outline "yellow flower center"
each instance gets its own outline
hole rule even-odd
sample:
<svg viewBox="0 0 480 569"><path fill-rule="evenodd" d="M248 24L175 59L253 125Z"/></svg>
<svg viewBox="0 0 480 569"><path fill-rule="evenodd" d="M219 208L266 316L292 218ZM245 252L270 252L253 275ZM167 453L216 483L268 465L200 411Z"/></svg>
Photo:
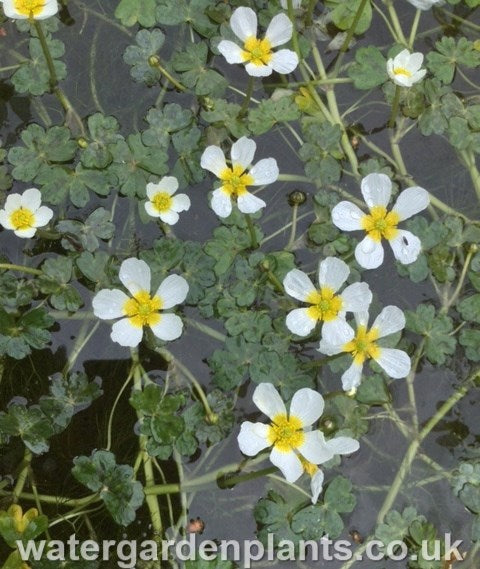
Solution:
<svg viewBox="0 0 480 569"><path fill-rule="evenodd" d="M303 456L299 456L301 462L305 472L312 478L319 469L318 466L306 460Z"/></svg>
<svg viewBox="0 0 480 569"><path fill-rule="evenodd" d="M14 0L14 8L18 13L29 17L33 17L41 14L45 6L46 2L45 0Z"/></svg>
<svg viewBox="0 0 480 569"><path fill-rule="evenodd" d="M254 178L248 173L244 173L243 167L239 165L235 165L231 168L228 167L221 172L219 178L223 181L222 190L231 197L237 197L246 193L247 193L247 186L254 184Z"/></svg>
<svg viewBox="0 0 480 569"><path fill-rule="evenodd" d="M22 230L27 229L32 227L35 220L34 214L28 209L20 208L11 213L10 217L10 221L13 226L15 230Z"/></svg>
<svg viewBox="0 0 480 569"><path fill-rule="evenodd" d="M267 436L268 442L281 452L289 452L299 447L304 443L305 435L302 428L303 426L302 421L298 418L292 415L289 419L285 414L281 414L274 417L272 423L269 427Z"/></svg>
<svg viewBox="0 0 480 569"><path fill-rule="evenodd" d="M157 296L150 297L149 291L140 291L134 295L134 297L127 300L123 306L123 311L132 326L139 328L149 324L151 326L157 324L161 318L159 311L162 307L162 300Z"/></svg>
<svg viewBox="0 0 480 569"><path fill-rule="evenodd" d="M336 319L342 307L342 300L339 296L335 295L333 290L327 286L317 291L311 292L306 299L306 302L313 305L307 309L309 317L315 320L322 321L331 321Z"/></svg>
<svg viewBox="0 0 480 569"><path fill-rule="evenodd" d="M158 192L152 197L151 201L154 207L158 212L163 213L168 211L171 209L173 200L171 196L166 192Z"/></svg>
<svg viewBox="0 0 480 569"><path fill-rule="evenodd" d="M376 359L380 356L381 348L375 343L379 336L379 332L378 328L374 327L368 332L367 327L363 325L358 326L356 335L354 339L343 346L343 352L350 352L356 364L360 365L364 363L366 359L372 358Z"/></svg>
<svg viewBox="0 0 480 569"><path fill-rule="evenodd" d="M361 220L361 226L374 241L381 241L382 237L388 240L395 238L398 232L397 226L400 220L399 215L393 211L388 212L384 206L374 206L371 210L369 215L365 215Z"/></svg>
<svg viewBox="0 0 480 569"><path fill-rule="evenodd" d="M408 70L406 68L400 67L396 67L393 71L395 75L402 75L407 77L411 77L412 75L412 73Z"/></svg>
<svg viewBox="0 0 480 569"><path fill-rule="evenodd" d="M260 66L268 64L271 60L273 55L270 41L266 38L261 40L251 36L244 41L244 49L242 53L243 59L245 62L249 62L255 65Z"/></svg>

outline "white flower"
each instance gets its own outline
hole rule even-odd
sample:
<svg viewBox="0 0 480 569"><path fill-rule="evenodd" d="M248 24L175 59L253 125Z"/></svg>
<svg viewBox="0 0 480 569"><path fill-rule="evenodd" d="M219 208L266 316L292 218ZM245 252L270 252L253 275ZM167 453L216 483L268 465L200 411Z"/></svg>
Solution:
<svg viewBox="0 0 480 569"><path fill-rule="evenodd" d="M427 10L431 8L435 5L442 5L444 2L444 0L407 0L408 2L416 8L423 11Z"/></svg>
<svg viewBox="0 0 480 569"><path fill-rule="evenodd" d="M303 0L292 0L292 3L293 9L298 9L301 7L302 1ZM288 1L286 0L280 0L281 7L287 10L288 8Z"/></svg>
<svg viewBox="0 0 480 569"><path fill-rule="evenodd" d="M43 227L48 224L53 216L53 211L46 206L41 206L41 192L35 188L31 188L24 191L23 194L10 194L5 201L4 208L0 210L0 224L6 229L14 231L15 235L22 238L32 238L36 232L37 228Z"/></svg>
<svg viewBox="0 0 480 569"><path fill-rule="evenodd" d="M58 5L57 0L3 0L3 9L7 18L20 19L29 19L42 20L50 17L57 13L59 8Z"/></svg>
<svg viewBox="0 0 480 569"><path fill-rule="evenodd" d="M122 318L113 324L111 335L111 339L122 346L131 347L137 346L143 338L143 326L149 326L154 334L162 340L169 341L174 340L181 335L183 328L182 320L175 314L161 312L185 301L189 288L188 284L183 277L176 275L171 275L165 278L153 296L151 296L151 272L149 266L143 261L132 257L122 262L119 273L119 279L132 296L126 295L123 291L116 289L103 289L96 294L92 302L94 313L99 318L107 320Z"/></svg>
<svg viewBox="0 0 480 569"><path fill-rule="evenodd" d="M176 224L179 219L178 213L189 210L191 205L190 198L185 194L174 195L178 187L178 180L174 177L167 176L162 178L157 184L152 183L148 183L146 187L147 196L150 200L145 203L145 209L148 214L153 217L159 218L164 222L170 225Z"/></svg>
<svg viewBox="0 0 480 569"><path fill-rule="evenodd" d="M228 217L232 210L232 200L236 200L239 210L244 213L254 213L266 206L265 202L252 194L247 190L248 186L257 186L269 184L277 180L279 171L276 160L272 158L262 159L254 166L250 168L256 149L256 143L251 139L242 137L231 146L231 167L227 166L225 156L220 147L212 145L206 148L201 157L201 166L216 175L222 182L222 186L212 193L211 207L220 218Z"/></svg>
<svg viewBox="0 0 480 569"><path fill-rule="evenodd" d="M316 422L323 413L324 405L323 397L318 393L308 388L299 389L293 396L288 415L284 404L276 388L271 383L262 383L255 389L253 400L257 407L272 420L269 425L261 423L243 422L238 437L239 446L241 451L248 456L253 456L266 448L273 447L270 454L270 461L280 469L287 481L294 482L303 474L305 464L310 463L314 465L326 462L338 454L349 454L358 450L359 446L358 442L347 437L339 437L326 441L322 432L318 430L311 430L311 426Z"/></svg>
<svg viewBox="0 0 480 569"><path fill-rule="evenodd" d="M387 73L394 83L402 87L410 87L421 80L426 75L426 69L421 69L424 57L422 53L417 52L411 54L407 49L403 49L398 55L393 58L388 59L387 64Z"/></svg>
<svg viewBox="0 0 480 569"><path fill-rule="evenodd" d="M386 306L375 320L371 328L367 328L369 316L367 312L355 313L356 327L356 333L349 325L338 333L324 334L319 347L320 352L327 355L335 355L343 352L350 353L354 362L342 376L343 390L348 391L355 389L360 384L363 366L365 361L370 358L375 360L392 379L403 378L410 374L411 362L407 353L402 350L382 347L376 342L381 338L388 336L402 330L405 326L405 317L402 311L396 306Z"/></svg>
<svg viewBox="0 0 480 569"><path fill-rule="evenodd" d="M297 269L290 270L285 277L283 283L286 293L296 299L311 305L307 308L294 309L287 315L286 324L290 331L300 336L307 336L314 328L319 321L324 322L322 332L327 334L327 330L348 327L345 321L345 312L359 312L367 310L372 300L372 294L367 283L355 283L346 287L341 294L337 293L349 276L350 270L347 264L343 261L334 257L328 257L319 263L318 275L319 289L314 286L308 275Z"/></svg>
<svg viewBox="0 0 480 569"><path fill-rule="evenodd" d="M264 39L257 38L257 16L251 8L245 7L239 7L231 14L230 25L233 32L243 43L242 47L229 40L222 40L218 45L218 49L230 65L244 63L248 75L262 77L271 75L273 70L281 74L287 74L293 71L298 65L298 58L295 52L285 49L274 52L272 48L286 43L291 39L293 26L287 15L283 13L276 15L271 21L267 29Z"/></svg>
<svg viewBox="0 0 480 569"><path fill-rule="evenodd" d="M388 240L393 251L395 257L401 264L410 264L416 260L421 250L421 241L409 231L403 230L397 228L398 223L407 219L425 209L429 203L429 193L424 189L416 186L408 188L400 193L391 211L387 212L386 207L390 201L392 184L390 179L384 174L372 173L361 180L361 192L370 211L367 215L352 202L342 201L332 209L332 221L339 228L345 231L365 230L368 235L358 244L355 250L356 261L364 268L373 269L378 267L383 263L384 253L381 241L383 237Z"/></svg>

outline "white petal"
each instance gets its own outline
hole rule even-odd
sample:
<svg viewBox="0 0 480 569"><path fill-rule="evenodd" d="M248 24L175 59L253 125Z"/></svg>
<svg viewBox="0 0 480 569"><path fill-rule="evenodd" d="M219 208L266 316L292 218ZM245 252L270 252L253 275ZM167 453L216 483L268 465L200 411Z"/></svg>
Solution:
<svg viewBox="0 0 480 569"><path fill-rule="evenodd" d="M218 177L227 167L224 154L221 148L215 145L211 145L206 148L203 153L201 157L201 167L213 173Z"/></svg>
<svg viewBox="0 0 480 569"><path fill-rule="evenodd" d="M367 235L362 241L357 244L355 251L355 257L360 266L366 269L373 269L378 267L383 263L384 255L384 251L380 241L375 241Z"/></svg>
<svg viewBox="0 0 480 569"><path fill-rule="evenodd" d="M187 194L176 194L172 199L172 211L177 212L188 211L191 206L191 200Z"/></svg>
<svg viewBox="0 0 480 569"><path fill-rule="evenodd" d="M316 422L322 414L324 409L324 400L321 394L309 388L302 388L295 393L290 404L289 417L294 416L301 420L303 428L309 426Z"/></svg>
<svg viewBox="0 0 480 569"><path fill-rule="evenodd" d="M390 179L387 175L379 173L372 173L363 178L361 182L361 188L362 194L369 208L376 206L382 206L386 207L390 200L391 195L392 183Z"/></svg>
<svg viewBox="0 0 480 569"><path fill-rule="evenodd" d="M7 196L4 206L4 208L7 214L9 214L18 209L21 207L22 196L19 194L14 193L16 194L11 194Z"/></svg>
<svg viewBox="0 0 480 569"><path fill-rule="evenodd" d="M278 451L274 446L270 454L270 461L281 470L282 473L286 480L291 483L295 482L303 473L303 467L298 457L293 451L287 452Z"/></svg>
<svg viewBox="0 0 480 569"><path fill-rule="evenodd" d="M405 317L403 311L399 308L390 304L389 306L384 307L373 323L371 328L378 328L379 333L379 337L384 337L402 330L405 326Z"/></svg>
<svg viewBox="0 0 480 569"><path fill-rule="evenodd" d="M47 0L47 2L44 7L43 11L38 15L34 18L41 20L46 19L52 16L58 12L58 4L56 0Z"/></svg>
<svg viewBox="0 0 480 569"><path fill-rule="evenodd" d="M14 230L14 234L19 237L22 238L30 238L34 236L36 232L36 228L28 228L24 229L18 229Z"/></svg>
<svg viewBox="0 0 480 569"><path fill-rule="evenodd" d="M256 388L253 394L252 400L259 409L272 420L279 415L286 415L286 408L276 388L270 383L261 383Z"/></svg>
<svg viewBox="0 0 480 569"><path fill-rule="evenodd" d="M233 165L239 165L245 170L249 167L253 160L256 149L256 144L254 140L243 136L232 145L231 152L231 159Z"/></svg>
<svg viewBox="0 0 480 569"><path fill-rule="evenodd" d="M164 176L156 185L157 192L164 192L170 194L168 195L173 195L177 190L179 186L177 178L172 176ZM147 188L151 185L148 183Z"/></svg>
<svg viewBox="0 0 480 569"><path fill-rule="evenodd" d="M286 74L290 73L296 69L299 63L298 55L293 51L287 49L283 49L274 53L270 61L270 65L273 69L275 71L280 74Z"/></svg>
<svg viewBox="0 0 480 569"><path fill-rule="evenodd" d="M322 339L320 345L320 351L328 355L333 355L343 351L343 346L354 338L355 333L351 326L342 318L337 318L336 320L327 322L324 323L322 329ZM322 348L322 342L324 347L330 351L326 352Z"/></svg>
<svg viewBox="0 0 480 569"><path fill-rule="evenodd" d="M347 264L341 259L333 257L326 257L319 265L318 280L321 287L327 286L337 292L347 279L350 273L350 270Z"/></svg>
<svg viewBox="0 0 480 569"><path fill-rule="evenodd" d="M381 348L380 356L374 359L384 370L388 376L394 379L403 378L409 374L411 366L411 360L407 353L401 350L389 348Z"/></svg>
<svg viewBox="0 0 480 569"><path fill-rule="evenodd" d="M368 324L369 318L369 314L367 310L363 311L362 311L354 313L354 316L357 326L367 326Z"/></svg>
<svg viewBox="0 0 480 569"><path fill-rule="evenodd" d="M299 308L291 311L287 314L286 321L286 325L289 330L293 333L303 337L308 335L316 327L317 321L309 316L307 308Z"/></svg>
<svg viewBox="0 0 480 569"><path fill-rule="evenodd" d="M350 312L359 312L368 310L368 308L373 298L372 293L367 283L362 282L360 283L354 283L345 288L340 296L343 302L342 306L342 310Z"/></svg>
<svg viewBox="0 0 480 569"><path fill-rule="evenodd" d="M103 289L96 294L92 300L92 304L94 315L101 319L106 319L106 320L118 318L125 315L123 308L125 304L130 298L122 291L115 289L112 290L108 289Z"/></svg>
<svg viewBox="0 0 480 569"><path fill-rule="evenodd" d="M160 218L160 213L150 201L147 201L144 205L146 211L149 216L156 218Z"/></svg>
<svg viewBox="0 0 480 569"><path fill-rule="evenodd" d="M269 76L273 73L273 68L269 65L258 65L251 63L247 63L245 67L246 71L250 76L257 77L264 77Z"/></svg>
<svg viewBox="0 0 480 569"><path fill-rule="evenodd" d="M312 504L316 504L321 493L323 489L324 474L322 470L318 469L312 477L311 480L311 485L310 487L312 496L311 498Z"/></svg>
<svg viewBox="0 0 480 569"><path fill-rule="evenodd" d="M413 84L413 82L412 78L402 74L395 74L392 78L393 82L397 85L401 86L402 87L410 88Z"/></svg>
<svg viewBox="0 0 480 569"><path fill-rule="evenodd" d="M361 221L365 214L359 207L352 203L347 201L340 201L332 210L332 221L335 226L344 231L353 231L362 229Z"/></svg>
<svg viewBox="0 0 480 569"><path fill-rule="evenodd" d="M398 214L400 218L400 221L407 219L427 208L430 201L428 192L424 189L420 187L410 187L400 193L392 210Z"/></svg>
<svg viewBox="0 0 480 569"><path fill-rule="evenodd" d="M420 239L409 231L403 230L399 230L395 238L390 240L389 242L395 257L400 263L405 264L413 263L418 257L421 251L422 247Z"/></svg>
<svg viewBox="0 0 480 569"><path fill-rule="evenodd" d="M143 327L135 327L131 325L128 318L125 318L114 323L112 327L111 338L113 341L125 347L136 347L141 342L143 335Z"/></svg>
<svg viewBox="0 0 480 569"><path fill-rule="evenodd" d="M283 285L286 293L296 299L305 302L309 294L316 291L316 289L312 282L306 273L297 269L293 269L286 274L283 281Z"/></svg>
<svg viewBox="0 0 480 569"><path fill-rule="evenodd" d="M31 188L24 191L21 197L21 206L32 211L36 211L40 207L41 203L41 193L37 188Z"/></svg>
<svg viewBox="0 0 480 569"><path fill-rule="evenodd" d="M232 205L231 198L221 189L216 189L212 194L211 202L210 204L212 208L217 215L222 218L228 217L231 213L232 209Z"/></svg>
<svg viewBox="0 0 480 569"><path fill-rule="evenodd" d="M156 294L162 301L161 309L163 310L168 309L183 302L188 294L189 286L185 278L175 274L172 274L165 278L160 285L156 293Z"/></svg>
<svg viewBox="0 0 480 569"><path fill-rule="evenodd" d="M240 450L242 453L248 456L254 456L266 448L272 446L268 440L268 434L269 426L261 423L254 423L247 421L242 423L240 432L237 438Z"/></svg>
<svg viewBox="0 0 480 569"><path fill-rule="evenodd" d="M35 211L34 216L33 226L37 228L38 227L42 227L48 224L52 218L54 214L50 208L46 206L41 206Z"/></svg>
<svg viewBox="0 0 480 569"><path fill-rule="evenodd" d="M415 53L410 54L409 61L409 70L412 72L417 72L420 68L422 64L424 59L424 55L423 54L419 52L415 52Z"/></svg>
<svg viewBox="0 0 480 569"><path fill-rule="evenodd" d="M329 448L325 440L325 438L322 432L318 430L314 430L305 433L305 440L302 446L298 447L298 451L310 462L313 464L321 464L331 459L334 455Z"/></svg>
<svg viewBox="0 0 480 569"><path fill-rule="evenodd" d="M149 267L145 261L134 258L129 258L122 262L119 273L119 278L122 283L133 296L140 291L146 291L150 293L151 272Z"/></svg>
<svg viewBox="0 0 480 569"><path fill-rule="evenodd" d="M10 220L10 215L4 210L0 210L0 223L4 228L9 230L13 230L14 228Z"/></svg>
<svg viewBox="0 0 480 569"><path fill-rule="evenodd" d="M360 384L361 380L363 366L355 363L353 363L343 374L341 378L342 382L342 386L344 391L349 391L356 388Z"/></svg>
<svg viewBox="0 0 480 569"><path fill-rule="evenodd" d="M279 175L279 171L277 163L274 158L267 158L259 161L248 173L255 179L253 185L264 185L272 183L276 181Z"/></svg>
<svg viewBox="0 0 480 569"><path fill-rule="evenodd" d="M256 37L257 33L257 17L255 12L251 8L245 7L238 7L232 14L230 21L230 26L232 30L238 38L244 41L249 37Z"/></svg>
<svg viewBox="0 0 480 569"><path fill-rule="evenodd" d="M237 197L237 203L239 210L243 213L254 213L267 206L263 200L248 192Z"/></svg>
<svg viewBox="0 0 480 569"><path fill-rule="evenodd" d="M413 74L411 78L411 80L412 84L416 83L422 80L423 78L426 74L427 70L425 69L421 69Z"/></svg>
<svg viewBox="0 0 480 569"><path fill-rule="evenodd" d="M349 437L339 436L329 440L326 444L333 453L335 455L347 455L357 451L360 445L358 441Z"/></svg>
<svg viewBox="0 0 480 569"><path fill-rule="evenodd" d="M157 324L149 326L151 329L155 336L164 341L171 341L180 337L183 330L183 323L180 317L174 314L166 313L162 313L160 320Z"/></svg>
<svg viewBox="0 0 480 569"><path fill-rule="evenodd" d="M280 13L273 17L266 31L265 36L273 47L287 43L291 39L293 30L293 25L289 17L285 13Z"/></svg>
<svg viewBox="0 0 480 569"><path fill-rule="evenodd" d="M245 60L243 56L243 52L242 48L235 43L231 41L227 40L222 40L217 47L221 54L225 57L226 61L230 64L234 64L243 63Z"/></svg>
<svg viewBox="0 0 480 569"><path fill-rule="evenodd" d="M179 215L175 211L169 210L171 211L160 212L158 217L165 223L169 225L173 225L177 223L179 219Z"/></svg>
<svg viewBox="0 0 480 569"><path fill-rule="evenodd" d="M395 67L399 67L408 68L409 66L410 57L410 53L408 49L403 49L396 55L394 59Z"/></svg>

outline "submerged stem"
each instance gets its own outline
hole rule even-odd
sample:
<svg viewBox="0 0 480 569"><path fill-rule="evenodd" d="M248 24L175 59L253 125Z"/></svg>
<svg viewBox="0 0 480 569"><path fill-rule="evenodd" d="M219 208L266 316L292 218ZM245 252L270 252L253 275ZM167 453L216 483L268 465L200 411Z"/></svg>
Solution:
<svg viewBox="0 0 480 569"><path fill-rule="evenodd" d="M0 263L0 270L8 270L24 272L25 273L35 275L37 276L42 274L41 270L28 267L20 265L5 263Z"/></svg>
<svg viewBox="0 0 480 569"><path fill-rule="evenodd" d="M239 118L243 118L247 114L249 106L254 90L254 85L255 85L253 76L249 76L247 87L244 99L238 115Z"/></svg>
<svg viewBox="0 0 480 569"><path fill-rule="evenodd" d="M397 114L398 116L399 105L401 93L401 87L398 85L396 85L395 91L390 118L388 123L388 127L390 128L394 128L396 122Z"/></svg>
<svg viewBox="0 0 480 569"><path fill-rule="evenodd" d="M255 227L251 217L249 214L244 214L246 220L249 233L250 234L251 246L252 249L256 249L259 247L258 240L257 240Z"/></svg>

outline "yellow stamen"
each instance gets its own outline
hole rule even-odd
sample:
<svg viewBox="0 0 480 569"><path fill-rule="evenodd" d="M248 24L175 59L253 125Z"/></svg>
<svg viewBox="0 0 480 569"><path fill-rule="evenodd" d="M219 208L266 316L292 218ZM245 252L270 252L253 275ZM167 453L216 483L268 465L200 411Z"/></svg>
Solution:
<svg viewBox="0 0 480 569"><path fill-rule="evenodd" d="M306 460L303 456L299 456L301 462L305 472L312 478L319 469L318 466Z"/></svg>
<svg viewBox="0 0 480 569"><path fill-rule="evenodd" d="M17 12L28 17L34 17L40 15L43 11L45 7L46 0L14 0L14 7Z"/></svg>
<svg viewBox="0 0 480 569"><path fill-rule="evenodd" d="M273 55L270 41L266 38L261 40L251 36L245 40L242 55L245 62L249 62L257 66L267 65L271 60Z"/></svg>
<svg viewBox="0 0 480 569"><path fill-rule="evenodd" d="M30 522L30 521L39 516L38 511L35 507L27 510L24 515L21 506L15 504L10 506L7 512L10 517L13 521L14 529L19 533L23 533L26 529Z"/></svg>
<svg viewBox="0 0 480 569"><path fill-rule="evenodd" d="M223 181L222 190L231 197L237 197L248 192L246 188L254 183L254 178L248 173L244 173L244 168L239 165L235 165L230 169L228 167L221 172L219 178Z"/></svg>
<svg viewBox="0 0 480 569"><path fill-rule="evenodd" d="M279 452L290 452L303 444L305 439L305 435L302 429L303 425L301 420L294 416L288 417L285 415L281 414L274 417L272 423L269 427L267 436L269 443L275 447Z"/></svg>
<svg viewBox="0 0 480 569"><path fill-rule="evenodd" d="M141 328L146 325L152 326L160 322L161 316L158 311L161 310L163 304L161 299L157 296L150 297L149 291L140 291L134 295L134 297L127 300L123 306L123 311L132 326Z"/></svg>
<svg viewBox="0 0 480 569"><path fill-rule="evenodd" d="M383 237L388 240L395 238L398 232L397 226L400 220L399 215L393 211L388 212L384 206L374 206L371 210L369 215L365 215L361 220L361 226L373 240L379 242Z"/></svg>
<svg viewBox="0 0 480 569"><path fill-rule="evenodd" d="M13 226L15 230L22 230L32 228L35 220L34 214L28 209L22 207L10 213L10 221Z"/></svg>
<svg viewBox="0 0 480 569"><path fill-rule="evenodd" d="M158 192L152 197L151 201L154 207L159 213L163 213L168 211L171 209L173 200L170 194L166 192Z"/></svg>
<svg viewBox="0 0 480 569"><path fill-rule="evenodd" d="M393 69L394 74L397 75L402 75L407 77L411 77L413 75L410 71L405 68L401 67L397 67Z"/></svg>
<svg viewBox="0 0 480 569"><path fill-rule="evenodd" d="M317 291L310 293L306 299L306 302L313 305L307 309L309 317L318 321L331 321L336 319L342 307L342 300L339 296L335 295L333 290L327 286Z"/></svg>
<svg viewBox="0 0 480 569"><path fill-rule="evenodd" d="M356 364L360 365L364 363L366 359L372 358L377 359L380 355L381 349L376 342L379 336L379 330L375 326L368 331L365 325L359 325L354 339L343 346L343 352L350 352Z"/></svg>

